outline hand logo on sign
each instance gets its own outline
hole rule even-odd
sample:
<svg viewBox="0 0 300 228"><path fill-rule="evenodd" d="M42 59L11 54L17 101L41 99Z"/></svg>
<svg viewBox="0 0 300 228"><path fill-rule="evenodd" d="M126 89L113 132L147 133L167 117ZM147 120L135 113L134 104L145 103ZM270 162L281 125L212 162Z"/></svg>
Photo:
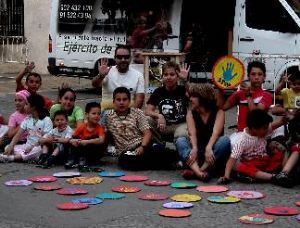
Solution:
<svg viewBox="0 0 300 228"><path fill-rule="evenodd" d="M223 79L226 81L230 81L237 76L237 73L234 73L233 75L234 64L232 63L227 63L226 69L224 69L223 65L222 67L223 75Z"/></svg>
<svg viewBox="0 0 300 228"><path fill-rule="evenodd" d="M228 55L228 56L221 57L221 58L217 60L213 67L212 74L212 78L214 83L218 88L223 89L233 89L237 87L242 81L244 76L244 66L242 62L238 59L232 56Z"/></svg>

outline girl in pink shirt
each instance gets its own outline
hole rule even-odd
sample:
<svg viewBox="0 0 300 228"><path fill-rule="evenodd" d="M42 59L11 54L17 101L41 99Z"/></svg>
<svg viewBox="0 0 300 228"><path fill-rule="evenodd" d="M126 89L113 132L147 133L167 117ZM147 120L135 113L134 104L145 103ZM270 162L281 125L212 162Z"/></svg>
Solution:
<svg viewBox="0 0 300 228"><path fill-rule="evenodd" d="M21 122L24 120L27 115L25 111L25 105L27 102L27 98L29 97L30 93L26 90L22 90L17 92L16 91L15 101L16 111L10 115L8 125L9 129L7 134L9 139L9 141L13 138L17 131L19 130ZM27 132L24 132L19 140L24 143L26 142L27 135Z"/></svg>

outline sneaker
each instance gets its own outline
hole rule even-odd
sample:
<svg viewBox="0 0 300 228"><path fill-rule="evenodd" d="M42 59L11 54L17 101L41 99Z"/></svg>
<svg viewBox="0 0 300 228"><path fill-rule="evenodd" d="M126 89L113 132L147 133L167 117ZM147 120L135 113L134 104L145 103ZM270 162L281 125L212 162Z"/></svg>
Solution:
<svg viewBox="0 0 300 228"><path fill-rule="evenodd" d="M108 155L113 156L113 157L117 156L117 154L116 147L112 145L108 145L107 147L107 151Z"/></svg>
<svg viewBox="0 0 300 228"><path fill-rule="evenodd" d="M36 165L45 165L43 164L47 161L48 157L48 154L41 154L38 159L36 163L38 164Z"/></svg>
<svg viewBox="0 0 300 228"><path fill-rule="evenodd" d="M86 158L85 157L81 157L79 160L78 168L80 169L84 169L88 167L86 160Z"/></svg>
<svg viewBox="0 0 300 228"><path fill-rule="evenodd" d="M254 182L254 178L244 175L240 174L237 174L236 178L239 182L246 183L253 183Z"/></svg>
<svg viewBox="0 0 300 228"><path fill-rule="evenodd" d="M79 167L78 166L78 164L73 160L68 160L65 164L65 168L67 169L71 169Z"/></svg>
<svg viewBox="0 0 300 228"><path fill-rule="evenodd" d="M293 182L291 178L289 178L288 174L284 172L282 172L278 173L279 174L273 176L271 180L271 182L275 184L276 185L287 188L292 188L293 186Z"/></svg>
<svg viewBox="0 0 300 228"><path fill-rule="evenodd" d="M184 168L184 166L182 162L183 161L177 161L171 164L171 169L179 170Z"/></svg>
<svg viewBox="0 0 300 228"><path fill-rule="evenodd" d="M14 161L13 160L13 156L12 155L8 155L0 154L0 163L6 163Z"/></svg>
<svg viewBox="0 0 300 228"><path fill-rule="evenodd" d="M48 168L54 165L56 158L56 156L50 155L44 164L44 168Z"/></svg>

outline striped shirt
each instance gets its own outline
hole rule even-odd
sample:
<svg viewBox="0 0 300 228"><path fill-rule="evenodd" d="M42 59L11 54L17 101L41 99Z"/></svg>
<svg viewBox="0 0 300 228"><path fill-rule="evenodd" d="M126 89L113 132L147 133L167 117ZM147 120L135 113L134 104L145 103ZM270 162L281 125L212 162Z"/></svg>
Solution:
<svg viewBox="0 0 300 228"><path fill-rule="evenodd" d="M265 156L267 156L266 150L267 142L266 138L262 138L255 136L251 136L251 135L247 133L247 128L244 129L244 130L235 142L231 143L233 144L231 155L231 157L242 161L246 160L250 160L258 158ZM269 130L268 134L272 132L271 128L271 124Z"/></svg>
<svg viewBox="0 0 300 228"><path fill-rule="evenodd" d="M118 116L116 112L114 111L107 116L107 123L106 125L108 130L112 133L118 154L120 154L129 150L130 151L134 150L141 145L143 137L143 131L151 128L144 113L139 109L134 108L130 108L129 113L125 116Z"/></svg>

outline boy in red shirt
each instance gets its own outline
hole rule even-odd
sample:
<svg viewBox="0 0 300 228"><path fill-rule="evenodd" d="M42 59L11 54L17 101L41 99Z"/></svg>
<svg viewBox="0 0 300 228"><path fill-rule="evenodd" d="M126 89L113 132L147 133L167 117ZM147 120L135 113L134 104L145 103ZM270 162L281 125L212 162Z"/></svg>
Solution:
<svg viewBox="0 0 300 228"><path fill-rule="evenodd" d="M268 110L272 103L272 94L262 89L262 84L264 83L266 76L266 68L264 63L257 61L253 61L248 64L247 70L248 78L250 82L250 86L247 86L242 83L241 85L241 89L235 92L228 98L223 107L225 111L237 105L239 108L237 124L237 129L240 133L246 126L246 119L249 111L256 109Z"/></svg>
<svg viewBox="0 0 300 228"><path fill-rule="evenodd" d="M70 141L71 147L68 161L65 165L65 169L74 168L78 167L79 169L86 168L91 165L96 165L99 163L100 159L104 153L105 129L101 126L99 124L101 109L100 103L95 102L91 102L86 105L85 110L86 122L78 126L74 132L71 140Z"/></svg>
<svg viewBox="0 0 300 228"><path fill-rule="evenodd" d="M299 151L295 148L291 150L291 154L286 160L284 157L284 151L281 151L276 148L269 148L269 152L267 149L267 136L271 134L273 130L285 123L285 118L281 118L272 122L272 117L263 110L256 109L249 112L247 119L247 126L244 130L239 138L233 144L232 151L229 159L227 162L224 176L219 179L219 183L227 183L229 182L232 170L234 170L238 173L246 176L253 180L258 180L267 181L283 187L293 187L293 182L289 175L297 163L299 156Z"/></svg>

